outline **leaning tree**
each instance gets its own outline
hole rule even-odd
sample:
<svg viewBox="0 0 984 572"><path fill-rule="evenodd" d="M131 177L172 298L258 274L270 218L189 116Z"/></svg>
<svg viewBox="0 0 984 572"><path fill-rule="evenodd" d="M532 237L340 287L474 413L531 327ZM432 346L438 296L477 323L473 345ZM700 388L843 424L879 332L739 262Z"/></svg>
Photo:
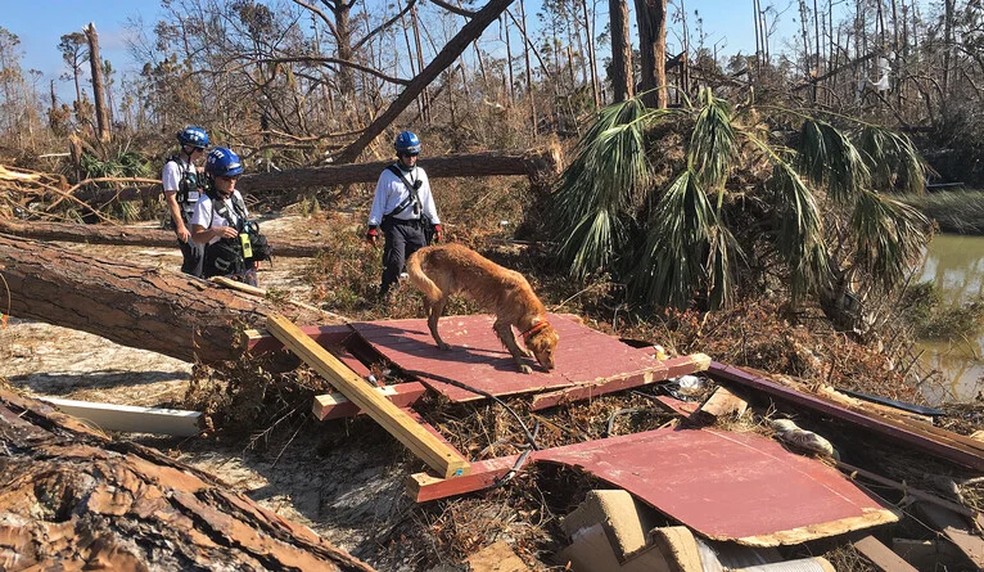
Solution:
<svg viewBox="0 0 984 572"><path fill-rule="evenodd" d="M564 174L553 197L559 259L577 279L606 271L625 284L632 299L659 306L716 308L732 303L740 290L786 287L795 301L812 294L835 323L848 329L862 326L857 302L866 294L889 291L902 281L928 238L928 223L920 213L890 196L893 191L922 192L926 167L908 138L884 128L845 117L820 117L792 109L750 105L736 108L704 88L694 104L672 109L652 109L638 97L604 108L579 143L577 155Z"/></svg>

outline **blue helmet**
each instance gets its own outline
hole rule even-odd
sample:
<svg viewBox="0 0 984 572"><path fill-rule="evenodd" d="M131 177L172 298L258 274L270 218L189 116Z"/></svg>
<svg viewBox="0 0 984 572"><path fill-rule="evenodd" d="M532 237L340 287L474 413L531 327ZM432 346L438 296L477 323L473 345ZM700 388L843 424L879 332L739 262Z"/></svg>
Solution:
<svg viewBox="0 0 984 572"><path fill-rule="evenodd" d="M207 147L209 144L209 138L205 129L198 126L188 126L176 135L180 144L194 147L203 148Z"/></svg>
<svg viewBox="0 0 984 572"><path fill-rule="evenodd" d="M231 177L240 175L244 170L240 159L238 155L229 149L224 147L216 147L210 151L206 159L205 166L206 173L213 177Z"/></svg>
<svg viewBox="0 0 984 572"><path fill-rule="evenodd" d="M395 138L394 146L397 154L419 154L421 150L421 143L417 136L412 131L404 130Z"/></svg>

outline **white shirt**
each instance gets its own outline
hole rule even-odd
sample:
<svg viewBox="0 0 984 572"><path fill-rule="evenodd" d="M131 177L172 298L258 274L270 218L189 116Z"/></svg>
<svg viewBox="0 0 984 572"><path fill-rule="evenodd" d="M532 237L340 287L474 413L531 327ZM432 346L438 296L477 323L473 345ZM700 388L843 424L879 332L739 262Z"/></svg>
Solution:
<svg viewBox="0 0 984 572"><path fill-rule="evenodd" d="M189 172L195 173L197 168L191 163L179 158L176 160L171 160L166 163L162 172L162 177L163 189L165 193L177 193L180 189L180 183L184 174ZM199 200L200 193L195 189L190 189L188 193L187 203L179 203L179 205L185 212L189 214L193 212L195 203Z"/></svg>
<svg viewBox="0 0 984 572"><path fill-rule="evenodd" d="M238 215L232 200L237 199L243 206L244 213L248 216L242 196L238 190L234 190L233 196L223 201L228 209L227 215L231 218L227 219L217 213L213 213L213 201L208 195L203 193L195 206L194 212L191 220L191 224L200 226L206 229L228 226L236 228L239 221ZM207 243L210 245L219 241L222 237L214 237Z"/></svg>
<svg viewBox="0 0 984 572"><path fill-rule="evenodd" d="M378 180L368 222L369 226L379 226L384 215L390 213L406 200L410 193L399 177L386 168L381 174ZM422 184L417 193L422 209L423 214L426 214L433 224L440 224L440 221L427 176L423 169L416 166L408 172L402 171L405 178L412 184L419 180ZM421 217L414 214L414 207L412 204L394 217L403 220L414 220Z"/></svg>

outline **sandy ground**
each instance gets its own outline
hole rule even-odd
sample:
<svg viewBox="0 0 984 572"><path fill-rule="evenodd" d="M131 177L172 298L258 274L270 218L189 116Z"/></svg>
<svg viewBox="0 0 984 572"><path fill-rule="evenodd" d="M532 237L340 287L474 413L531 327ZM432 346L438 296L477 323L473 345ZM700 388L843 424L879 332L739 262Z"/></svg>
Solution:
<svg viewBox="0 0 984 572"><path fill-rule="evenodd" d="M405 494L404 478L420 468L392 438L367 426L368 421L352 421L321 424L310 417L300 425L278 433L294 436L285 442L267 443L264 435L255 435L253 441L228 442L216 436L185 439L147 435L119 435L160 449L175 458L205 470L277 513L313 528L320 536L383 570L416 570L420 555L400 544L397 530L405 524L413 504ZM164 355L119 345L95 335L32 321L11 319L6 329L0 331L0 377L29 395L144 406L180 406L189 382L193 365ZM308 260L276 257L272 266L260 271L260 287L285 289L294 300L306 302L307 287L296 277ZM180 253L174 250L62 244L70 249L86 249L91 255L106 258L128 257L137 265L179 267ZM292 225L304 226L306 218L286 217L264 223L264 233L292 233ZM359 447L343 446L358 435ZM300 231L299 236L316 240L311 231Z"/></svg>

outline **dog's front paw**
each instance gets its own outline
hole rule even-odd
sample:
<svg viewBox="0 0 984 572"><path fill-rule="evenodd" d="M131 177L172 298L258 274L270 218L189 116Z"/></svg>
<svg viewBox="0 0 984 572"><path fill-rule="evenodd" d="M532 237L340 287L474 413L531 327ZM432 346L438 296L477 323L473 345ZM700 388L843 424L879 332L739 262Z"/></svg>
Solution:
<svg viewBox="0 0 984 572"><path fill-rule="evenodd" d="M529 358L534 358L534 355L532 351L524 348L525 349L521 349L521 354L526 357Z"/></svg>
<svg viewBox="0 0 984 572"><path fill-rule="evenodd" d="M522 373L527 374L531 374L533 371L531 367L527 365L523 364L519 364L519 371Z"/></svg>

